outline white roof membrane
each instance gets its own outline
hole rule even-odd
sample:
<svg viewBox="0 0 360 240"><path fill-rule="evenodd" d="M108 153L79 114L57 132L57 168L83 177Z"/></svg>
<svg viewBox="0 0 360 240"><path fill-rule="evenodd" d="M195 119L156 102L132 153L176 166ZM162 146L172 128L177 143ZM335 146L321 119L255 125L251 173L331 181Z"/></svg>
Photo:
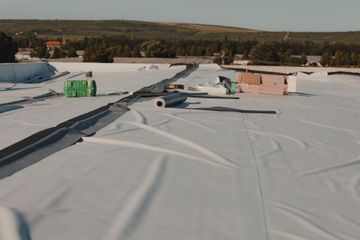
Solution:
<svg viewBox="0 0 360 240"><path fill-rule="evenodd" d="M0 205L15 209L24 214L30 227L32 238L39 240L87 239L91 240L140 239L217 239L265 239L296 240L315 239L319 240L360 239L359 203L360 199L360 77L335 75L316 79L309 78L297 80L299 94L284 96L239 94L241 100L189 98L182 108L156 108L151 100L134 104L126 114L82 142L56 153L0 182ZM65 119L117 97L116 96L85 99L72 99L56 98L20 109L0 114L1 130L18 137L1 137L3 146L47 125L55 124L63 113ZM135 90L176 74L174 70L165 70L160 67L159 71L131 71L127 73L93 73L101 92L106 93L121 88ZM214 81L220 74L234 79L235 72L222 70L212 66L201 66L196 72L176 82L187 86ZM187 108L222 106L243 109L277 110L277 115L246 114L231 112L215 112L185 109ZM71 114L64 111L68 105L72 106Z"/></svg>

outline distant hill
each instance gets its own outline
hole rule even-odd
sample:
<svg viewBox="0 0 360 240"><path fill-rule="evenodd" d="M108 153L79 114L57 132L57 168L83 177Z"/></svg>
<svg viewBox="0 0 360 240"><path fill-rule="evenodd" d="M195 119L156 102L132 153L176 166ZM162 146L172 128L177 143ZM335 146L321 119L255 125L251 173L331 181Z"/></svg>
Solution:
<svg viewBox="0 0 360 240"><path fill-rule="evenodd" d="M135 38L143 38L148 39L153 38L180 39L178 38L200 40L198 39L209 40L222 40L226 37L231 40L240 40L276 41L280 41L284 39L286 32L273 32L234 27L210 25L198 24L155 22L131 21L126 20L0 20L0 31L14 35L20 32L24 34L32 34L36 31L41 37L52 38L56 38L60 37L73 39L86 36L91 37L98 37L104 35L122 35ZM320 42L327 41L331 43L337 42L350 43L360 43L360 31L356 32L290 32L288 35L291 40L302 41L311 40L309 41Z"/></svg>

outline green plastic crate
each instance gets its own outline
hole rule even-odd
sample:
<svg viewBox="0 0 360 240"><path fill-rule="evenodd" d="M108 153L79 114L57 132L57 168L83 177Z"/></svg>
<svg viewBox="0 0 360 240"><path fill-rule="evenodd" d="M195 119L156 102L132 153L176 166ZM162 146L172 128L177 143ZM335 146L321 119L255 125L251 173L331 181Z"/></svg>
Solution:
<svg viewBox="0 0 360 240"><path fill-rule="evenodd" d="M230 92L233 93L237 93L238 91L238 83L236 82L231 82L230 88Z"/></svg>
<svg viewBox="0 0 360 240"><path fill-rule="evenodd" d="M68 80L64 82L64 95L67 97L83 97L96 96L97 87L96 84L95 80Z"/></svg>

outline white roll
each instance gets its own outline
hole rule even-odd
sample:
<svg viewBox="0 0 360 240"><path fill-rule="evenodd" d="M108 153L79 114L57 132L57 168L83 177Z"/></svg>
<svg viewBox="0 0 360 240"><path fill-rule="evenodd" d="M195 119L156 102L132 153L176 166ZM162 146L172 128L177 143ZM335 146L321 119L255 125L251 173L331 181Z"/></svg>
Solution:
<svg viewBox="0 0 360 240"><path fill-rule="evenodd" d="M154 105L157 107L169 107L174 106L183 102L186 101L187 97L185 94L179 93L176 93L157 98L154 101Z"/></svg>

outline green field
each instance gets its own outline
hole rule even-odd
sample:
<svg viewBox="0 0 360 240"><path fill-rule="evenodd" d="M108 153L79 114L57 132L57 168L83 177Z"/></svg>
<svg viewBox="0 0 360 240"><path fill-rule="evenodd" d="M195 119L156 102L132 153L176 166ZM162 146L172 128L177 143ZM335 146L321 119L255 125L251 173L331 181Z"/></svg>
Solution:
<svg viewBox="0 0 360 240"><path fill-rule="evenodd" d="M122 35L134 38L153 39L153 38L176 39L180 38L198 40L222 40L227 36L229 40L247 40L270 41L282 41L287 32L272 32L233 27L209 25L197 24L154 22L131 21L123 20L0 20L0 31L13 35L20 32L24 34L32 34L36 31L41 37L52 38L56 38L60 37L72 39L86 36L91 37L98 37L104 35ZM339 42L348 43L360 43L360 31L356 32L289 32L290 40L303 41L309 40L315 42L322 42L327 41L331 43Z"/></svg>

